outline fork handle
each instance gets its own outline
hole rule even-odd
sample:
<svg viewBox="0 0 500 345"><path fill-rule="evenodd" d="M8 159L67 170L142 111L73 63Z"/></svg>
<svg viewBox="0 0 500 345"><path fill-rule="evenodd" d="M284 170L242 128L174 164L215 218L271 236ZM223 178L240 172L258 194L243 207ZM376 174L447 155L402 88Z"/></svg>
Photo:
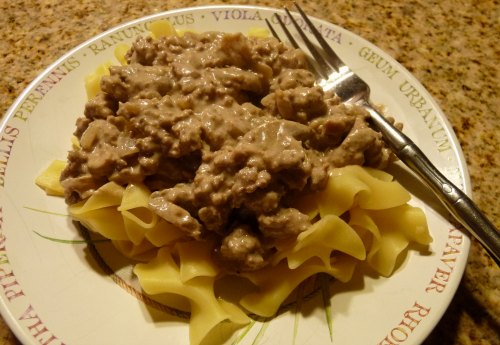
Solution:
<svg viewBox="0 0 500 345"><path fill-rule="evenodd" d="M495 227L485 216L468 196L445 177L431 162L412 140L396 128L367 101L362 101L361 104L371 115L372 122L383 135L386 142L390 146L401 161L403 162L427 184L433 191L452 215L481 243L498 266L500 266L500 235L498 231Z"/></svg>

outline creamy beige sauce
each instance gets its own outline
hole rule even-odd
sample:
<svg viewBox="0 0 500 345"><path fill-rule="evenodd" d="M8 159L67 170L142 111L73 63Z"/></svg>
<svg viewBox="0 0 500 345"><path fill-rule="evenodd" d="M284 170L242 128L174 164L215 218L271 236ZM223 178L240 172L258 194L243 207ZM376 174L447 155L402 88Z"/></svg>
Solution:
<svg viewBox="0 0 500 345"><path fill-rule="evenodd" d="M295 197L324 188L328 177L328 169L353 164L384 168L393 157L378 133L369 127L367 113L360 107L342 104L333 93L326 93L316 85L303 53L271 38L248 38L241 34L208 32L200 34L186 33L183 37L174 36L158 39L138 38L127 55L128 65L111 67L109 76L103 77L100 93L86 104L84 116L78 119L75 134L80 140L81 148L71 151L68 156L68 166L62 174L61 181L69 204L88 198L98 188L110 180L120 184L143 183L151 189L150 208L160 216L197 240L216 238L215 256L230 269L240 271L260 269L266 265L277 241L293 238L311 225L307 216L291 206Z"/></svg>

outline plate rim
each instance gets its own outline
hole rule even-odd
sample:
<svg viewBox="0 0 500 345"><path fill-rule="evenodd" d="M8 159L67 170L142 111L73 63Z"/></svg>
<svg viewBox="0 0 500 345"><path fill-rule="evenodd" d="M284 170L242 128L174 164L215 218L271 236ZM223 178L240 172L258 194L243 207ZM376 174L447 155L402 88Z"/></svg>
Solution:
<svg viewBox="0 0 500 345"><path fill-rule="evenodd" d="M34 88L40 82L64 61L72 55L94 42L115 32L125 27L172 15L189 12L207 11L213 9L242 9L272 11L280 13L284 13L283 9L267 6L257 5L218 4L214 5L204 5L178 8L145 15L137 18L119 23L102 32L97 34L69 49L53 62L43 69L23 90L6 110L0 123L0 132L2 132L13 116L15 111ZM443 126L447 136L453 143L453 154L456 158L463 185L463 190L468 196L472 196L472 186L465 156L457 136L447 117L432 94L427 89L408 69L380 47L360 35L332 22L310 15L309 17L320 23L338 28L369 44L373 48L380 52L404 74L423 94L432 107L438 114L439 119L443 122ZM437 326L456 294L461 280L464 274L470 249L470 243L467 232L462 232L466 240L463 245L463 258L455 268L459 269L458 276L448 288L452 290L444 299L443 306L434 317L435 321L432 326L421 332L421 337L416 341L424 341ZM23 329L12 313L4 298L0 298L0 313L3 319L18 340L25 344L37 344L35 338L31 337L30 333Z"/></svg>

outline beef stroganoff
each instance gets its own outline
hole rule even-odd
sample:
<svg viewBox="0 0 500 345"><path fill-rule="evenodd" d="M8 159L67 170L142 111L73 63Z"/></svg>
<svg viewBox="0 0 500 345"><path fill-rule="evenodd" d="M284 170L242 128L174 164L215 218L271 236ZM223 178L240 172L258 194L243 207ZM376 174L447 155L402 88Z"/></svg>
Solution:
<svg viewBox="0 0 500 345"><path fill-rule="evenodd" d="M250 321L250 315L269 317L275 315L282 303L299 284L318 273L326 273L343 282L350 280L357 265L366 264L384 277L392 274L398 258L411 241L427 245L431 240L423 211L408 204L411 195L384 170L395 158L378 133L370 127L368 114L360 107L341 103L336 95L322 90L309 70L304 53L272 38L223 32L178 33L162 21L154 24L152 37L139 37L123 56L124 47L117 48L120 66L106 65L85 81L89 98L82 117L76 120L75 142L65 162L54 163L36 181L49 194L65 196L72 217L89 229L111 240L121 253L138 261L134 270L144 291L149 295L174 294L187 298L190 313L190 344L199 344L214 327L224 320L243 325ZM250 286L237 302L216 290L218 282L232 277Z"/></svg>

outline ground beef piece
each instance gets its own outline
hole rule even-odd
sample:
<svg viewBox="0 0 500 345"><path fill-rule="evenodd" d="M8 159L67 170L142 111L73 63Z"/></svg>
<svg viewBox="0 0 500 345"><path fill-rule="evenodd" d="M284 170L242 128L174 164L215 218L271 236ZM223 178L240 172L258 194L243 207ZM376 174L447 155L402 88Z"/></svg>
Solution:
<svg viewBox="0 0 500 345"><path fill-rule="evenodd" d="M93 175L89 173L86 165L87 157L82 151L70 151L68 155L68 163L61 175L61 184L64 189L65 195L65 199L68 204L72 204L82 199L90 197L106 180Z"/></svg>
<svg viewBox="0 0 500 345"><path fill-rule="evenodd" d="M275 88L283 90L287 90L296 88L301 87L313 87L315 84L315 78L312 72L302 69L284 69L276 78Z"/></svg>
<svg viewBox="0 0 500 345"><path fill-rule="evenodd" d="M311 146L319 150L324 150L333 147L337 147L345 138L353 126L355 121L355 117L343 115L345 114L340 115L326 116L315 119L309 123L313 132L313 136L310 142Z"/></svg>
<svg viewBox="0 0 500 345"><path fill-rule="evenodd" d="M86 117L79 117L76 122L76 131L75 129L74 135L79 139L88 127L92 120Z"/></svg>
<svg viewBox="0 0 500 345"><path fill-rule="evenodd" d="M120 132L115 126L104 120L95 120L89 124L87 128L82 135L80 139L80 144L81 148L87 152L91 152L102 143L114 144L118 138L120 134Z"/></svg>
<svg viewBox="0 0 500 345"><path fill-rule="evenodd" d="M214 232L219 234L223 236L224 230L227 226L229 219L230 214L232 210L228 209L221 209L214 206L203 206L197 211L197 215L200 221L203 225L206 230L210 232Z"/></svg>
<svg viewBox="0 0 500 345"><path fill-rule="evenodd" d="M158 41L153 40L153 38L149 36L145 37L142 37L136 40L133 44L132 49L128 51L125 57L128 64L137 63L146 66L151 66L159 53L162 51L158 46Z"/></svg>
<svg viewBox="0 0 500 345"><path fill-rule="evenodd" d="M89 100L86 105L84 113L86 118L90 120L97 119L102 119L104 120L110 116L114 116L118 108L118 101L113 97L107 93L99 92L96 96Z"/></svg>
<svg viewBox="0 0 500 345"><path fill-rule="evenodd" d="M251 119L252 114L248 112L243 108L239 111L230 107L230 108L217 105L212 105L203 110L200 114L200 119L204 141L209 145L212 151L216 151L224 145L235 144L237 140L252 128Z"/></svg>
<svg viewBox="0 0 500 345"><path fill-rule="evenodd" d="M319 86L311 87L303 87L301 86L293 89L281 90L276 90L275 95L276 106L280 116L286 119L304 123L322 114L324 114L327 108L323 98L323 91Z"/></svg>
<svg viewBox="0 0 500 345"><path fill-rule="evenodd" d="M258 217L259 228L265 237L276 239L286 239L293 238L302 232L308 229L311 225L308 216L293 208L282 208L273 214L260 214Z"/></svg>
<svg viewBox="0 0 500 345"><path fill-rule="evenodd" d="M151 196L149 204L159 216L183 231L188 235L195 239L201 239L202 232L202 228L199 222L195 218L190 215L190 213L183 208L167 200L161 193L155 192Z"/></svg>
<svg viewBox="0 0 500 345"><path fill-rule="evenodd" d="M263 247L260 239L251 230L249 226L241 225L234 228L223 240L217 252L217 256L229 270L237 271L253 271L264 267L268 264L266 256L266 251Z"/></svg>
<svg viewBox="0 0 500 345"><path fill-rule="evenodd" d="M262 103L266 109L279 116L289 120L305 123L316 117L324 114L327 110L327 106L325 102L325 95L323 90L319 86L315 86L315 80L313 74L307 70L287 68L281 71L273 81L271 85L271 93L262 99Z"/></svg>
<svg viewBox="0 0 500 345"><path fill-rule="evenodd" d="M256 215L273 212L277 210L280 206L285 195L286 194L282 186L276 184L265 189L261 189L257 190L253 193L247 195L244 201L244 210L252 215Z"/></svg>
<svg viewBox="0 0 500 345"><path fill-rule="evenodd" d="M240 90L249 91L258 94L262 92L264 88L263 84L262 79L259 74L252 71L247 71L240 68L234 67L227 67L225 68L214 68L211 72L216 80L222 85L229 89L233 89L232 93L239 92Z"/></svg>
<svg viewBox="0 0 500 345"><path fill-rule="evenodd" d="M290 47L280 42L278 42L273 38L249 38L251 59L258 64L262 64L270 67L273 72L273 75L278 75L280 72L288 67L292 69L307 69L308 64L307 61L306 56L301 50L290 50Z"/></svg>
<svg viewBox="0 0 500 345"><path fill-rule="evenodd" d="M382 137L380 133L373 131L361 117L357 117L352 127L346 137L339 146L331 150L327 156L332 165L339 167L347 165L366 165L365 153L375 146L378 146L378 141L382 141ZM374 160L372 163L378 163L375 165L383 165Z"/></svg>
<svg viewBox="0 0 500 345"><path fill-rule="evenodd" d="M110 66L110 75L102 78L100 86L103 92L114 99L120 102L125 102L133 98L144 98L149 99L156 98L160 98L168 92L172 87L172 82L171 69L163 66L145 66L138 64L132 64L134 65L116 66Z"/></svg>

